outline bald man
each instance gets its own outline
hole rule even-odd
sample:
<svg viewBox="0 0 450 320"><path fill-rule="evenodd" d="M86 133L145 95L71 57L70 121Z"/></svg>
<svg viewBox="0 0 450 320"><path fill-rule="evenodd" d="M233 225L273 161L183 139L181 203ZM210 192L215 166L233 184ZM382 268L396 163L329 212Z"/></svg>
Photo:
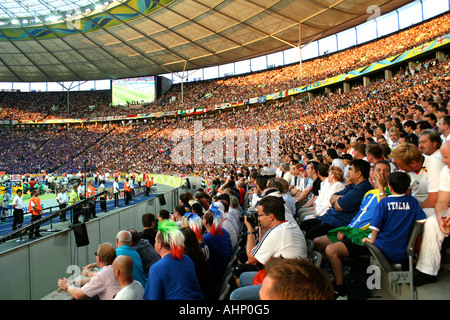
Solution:
<svg viewBox="0 0 450 320"><path fill-rule="evenodd" d="M142 300L144 289L141 283L133 279L133 261L131 257L123 255L120 255L114 260L112 265L113 267L114 277L120 285L121 289L116 295L113 300Z"/></svg>

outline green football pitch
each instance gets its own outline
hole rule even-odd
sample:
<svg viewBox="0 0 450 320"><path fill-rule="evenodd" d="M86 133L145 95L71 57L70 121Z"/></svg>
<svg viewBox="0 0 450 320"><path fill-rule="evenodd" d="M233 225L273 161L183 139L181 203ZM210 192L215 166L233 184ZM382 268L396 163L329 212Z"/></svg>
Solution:
<svg viewBox="0 0 450 320"><path fill-rule="evenodd" d="M148 93L143 92L138 90L133 90L129 88L120 86L115 86L113 89L113 105L126 104L127 102L144 100L145 101L152 101L153 97Z"/></svg>

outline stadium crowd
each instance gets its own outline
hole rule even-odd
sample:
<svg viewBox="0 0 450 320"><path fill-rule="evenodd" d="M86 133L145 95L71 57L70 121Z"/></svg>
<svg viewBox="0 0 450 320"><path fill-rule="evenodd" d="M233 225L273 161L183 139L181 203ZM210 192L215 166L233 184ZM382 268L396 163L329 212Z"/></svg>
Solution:
<svg viewBox="0 0 450 320"><path fill-rule="evenodd" d="M142 217L144 231L120 230L115 245L100 244L95 264L85 267L86 279L80 289L60 278L58 286L76 298L98 296L102 299L218 299L223 292L224 279L232 271L230 299L345 299L352 295L350 276L354 281L356 270L346 274L345 259L368 254L365 242L379 246L391 263L404 263L407 241L412 227L417 221L425 225L414 285L419 286L436 281L441 266L441 251L450 226L447 216L449 197L450 144L449 59L440 62L433 58L399 69L388 79L373 79L369 85L355 85L345 93L340 90L308 98L304 96L234 111L138 122L104 123L2 131L1 168L9 174L47 171L59 174L84 170L85 162L90 172L114 172L169 173L201 176L205 184L193 194L183 192L172 216L163 210L155 215ZM353 69L398 53L443 34L442 24L450 16L444 16L374 42L304 64L305 77L297 79L298 66L246 76L206 82L203 87L194 83L186 85L185 107L192 103L202 105L204 94L213 91L212 100L204 99L205 103L230 101L289 88ZM228 129L277 130L280 138L278 154L268 146L270 162L220 164L206 163L214 152L204 154L203 161L196 160L195 147L198 141L194 131L196 121L216 136L225 136ZM181 163L175 163L172 153L179 142L172 139L179 129L185 129L184 137L192 137L188 144L195 153L183 154ZM310 261L311 245L324 258L319 266ZM253 146L244 143L249 158ZM294 275L299 281L290 281Z"/></svg>
<svg viewBox="0 0 450 320"><path fill-rule="evenodd" d="M447 13L425 22L372 41L366 44L356 46L331 54L319 57L302 63L302 72L300 76L298 63L287 66L259 72L252 72L242 75L204 81L179 83L174 85L170 91L151 104L131 108L111 105L111 91L107 90L95 91L71 91L69 99L66 92L53 93L37 92L22 93L14 92L6 92L0 93L0 120L35 120L65 118L85 118L104 117L112 115L146 114L161 111L172 111L236 102L243 100L303 86L330 77L345 73L398 54L417 46L419 46L448 33L448 29L450 14ZM96 106L91 111L88 106Z"/></svg>
<svg viewBox="0 0 450 320"><path fill-rule="evenodd" d="M357 270L348 272L343 258L367 254L364 242L371 242L381 247L392 262L404 263L405 242L415 220L424 223L424 233L415 286L435 282L440 268L441 251L447 231L438 206L448 200L448 161L450 125L448 94L449 59L440 63L433 59L418 64L413 72L401 68L391 79L377 80L366 86L356 86L346 93L337 92L317 96L310 100L305 98L232 112L142 123L105 124L101 126L88 126L83 129L107 134L85 153L97 167L103 161L106 168L111 169L120 164L126 164L123 171L199 174L204 180L204 188L193 194L185 193L180 196L180 204L169 218L176 226L163 222L160 230L161 246L155 243L154 248L165 261L154 268L150 267L142 288L132 280L139 299L218 299L231 257L238 257L234 265L230 299L336 299L355 298L349 279L355 280ZM195 164L195 157L191 154L191 164L173 164L170 154L175 144L169 137L179 128L192 128L196 120L201 122L204 129L232 130L237 128L278 129L280 136L280 165L266 164L239 165ZM196 281L184 287L167 291L168 283L161 280L179 282L187 279L164 278L164 270L171 270L181 263L190 274L197 273ZM188 241L187 228L192 229L195 241L181 249L164 243L164 238L174 234ZM382 223L382 217L398 207L398 199L412 211L405 218ZM301 264L309 258L311 240L323 257L321 268ZM312 284L311 278L285 283L288 272L301 273L307 267L322 290ZM298 295L288 295L277 291L273 281L290 284ZM400 225L402 237L394 239L390 229ZM257 227L248 220L252 216L260 222ZM279 246L279 237L286 239L286 244ZM276 272L271 269L284 268L285 272ZM162 219L167 213L160 212L157 216ZM398 186L411 186L408 191ZM61 280L61 289L68 286ZM92 295L87 285L86 294Z"/></svg>

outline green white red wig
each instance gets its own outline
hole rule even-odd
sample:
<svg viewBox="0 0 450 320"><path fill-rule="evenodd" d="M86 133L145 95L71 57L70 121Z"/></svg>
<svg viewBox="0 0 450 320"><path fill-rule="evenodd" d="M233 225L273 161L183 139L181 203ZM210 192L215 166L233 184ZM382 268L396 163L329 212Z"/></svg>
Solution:
<svg viewBox="0 0 450 320"><path fill-rule="evenodd" d="M170 247L172 257L176 259L181 259L184 253L184 242L185 238L183 233L175 222L169 219L158 222L158 230L163 236L165 245L169 245Z"/></svg>

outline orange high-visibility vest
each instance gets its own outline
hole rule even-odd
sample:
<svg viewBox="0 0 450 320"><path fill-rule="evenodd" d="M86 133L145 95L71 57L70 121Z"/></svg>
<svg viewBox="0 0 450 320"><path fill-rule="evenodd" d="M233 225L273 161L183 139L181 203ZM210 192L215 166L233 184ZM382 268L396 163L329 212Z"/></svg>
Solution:
<svg viewBox="0 0 450 320"><path fill-rule="evenodd" d="M30 200L29 203L28 212L32 212L32 215L40 215L42 210L42 208L41 203L39 198L33 196ZM39 212L38 212L35 208L39 210L41 211ZM32 205L33 203L34 207Z"/></svg>
<svg viewBox="0 0 450 320"><path fill-rule="evenodd" d="M95 195L95 187L91 186L89 186L87 190L87 197L91 197L91 196ZM95 198L94 199L95 201Z"/></svg>
<svg viewBox="0 0 450 320"><path fill-rule="evenodd" d="M127 182L125 182L124 187L124 191L131 191L130 186L129 188L129 183Z"/></svg>

